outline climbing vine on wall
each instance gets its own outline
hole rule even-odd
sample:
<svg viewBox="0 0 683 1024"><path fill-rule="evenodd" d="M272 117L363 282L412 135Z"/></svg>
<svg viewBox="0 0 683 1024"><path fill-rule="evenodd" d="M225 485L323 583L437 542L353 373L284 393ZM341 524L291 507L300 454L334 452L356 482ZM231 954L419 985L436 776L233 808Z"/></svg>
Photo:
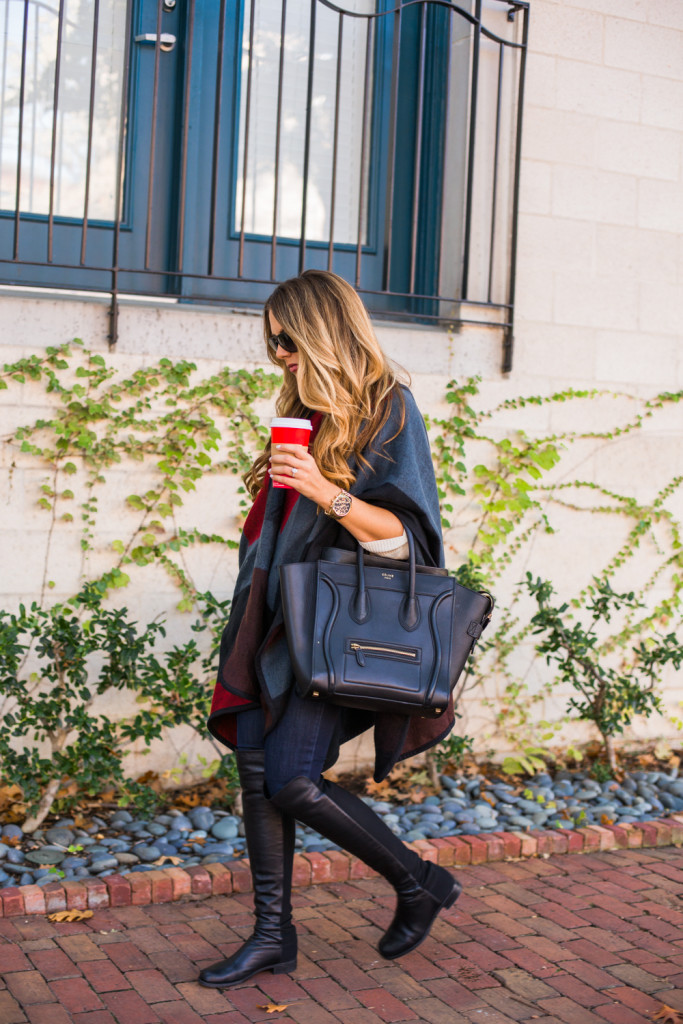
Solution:
<svg viewBox="0 0 683 1024"><path fill-rule="evenodd" d="M664 393L647 400L603 390L566 390L547 395L512 398L486 410L477 378L447 384L445 397L450 413L428 418L450 564L464 584L505 590L492 627L460 688L465 693L489 679L496 679L497 695L487 697L493 731L521 752L544 748L561 727L561 721L543 721L537 705L553 692L553 679L531 689L519 659L520 648L530 642L531 618L519 587L537 536L553 533L555 513L569 508L579 517L597 513L626 523L624 543L602 565L589 567L585 588L571 597L572 613L581 616L593 577L607 583L646 548L656 561L635 590L635 599L622 618L599 639L601 655L618 658L629 640L646 639L655 626L680 619L683 557L680 525L670 507L683 479L674 476L646 502L583 478L568 479L559 472L575 444L611 441L636 432L660 412L683 399L683 393ZM125 375L76 341L6 365L0 376L0 389L22 386L38 389L47 412L5 439L14 458L45 471L35 500L45 513L50 545L63 527L80 526L81 578L107 590L127 586L132 567L160 566L177 586L180 610L195 607L196 588L184 554L196 545L236 546L236 540L178 521L187 496L214 474L243 474L267 436L255 407L260 400L273 398L280 379L276 373L226 369L202 379L194 363L164 359ZM534 407L571 405L580 424L585 405L605 404L617 397L634 411L608 429L528 432L499 425L512 415ZM110 562L102 569L102 499L111 473L130 475L131 491L121 496L121 534L110 544ZM53 583L46 572L41 600Z"/></svg>
<svg viewBox="0 0 683 1024"><path fill-rule="evenodd" d="M44 468L48 479L41 485L38 503L50 517L50 535L62 523L81 522L82 572L88 577L88 557L97 544L99 497L106 488L108 470L145 470L131 477L133 482L150 474L149 487L125 496L126 509L137 518L125 517L128 533L113 542L111 565L98 577L109 587L122 587L129 582L128 566L159 564L180 588L180 610L192 609L194 586L178 554L195 544L237 545L235 540L178 525L175 520L186 494L195 491L202 476L214 474L241 474L250 467L253 451L263 444L267 433L254 409L255 400L272 397L279 377L263 372L225 369L210 377L195 381L196 365L187 361L173 362L165 358L122 379L100 354L88 352L78 340L5 366L0 388L32 382L43 386L52 413L17 429L10 441Z"/></svg>
<svg viewBox="0 0 683 1024"><path fill-rule="evenodd" d="M553 512L567 508L577 514L576 529L582 531L581 516L598 515L613 517L625 523L625 538L615 553L602 564L588 567L586 585L569 600L570 611L579 623L597 587L608 586L618 572L626 569L639 583L623 616L600 635L594 650L597 660L623 662L629 641L639 640L651 645L657 629L680 623L683 558L681 524L668 505L683 485L683 476L673 476L645 502L579 477L567 480L551 473L579 442L609 442L636 432L661 411L683 401L683 392L666 392L647 399L605 390L563 390L548 395L511 398L488 410L477 408L480 380L472 378L463 383L448 383L446 401L454 407L451 416L430 419L446 541L464 536L457 575L468 586L484 585L494 592L511 568L519 568L516 580L505 582L505 603L498 608L495 633L487 637L460 688L461 695L491 679L497 684L497 696L487 699L496 735L520 752L515 764L527 770L543 763L537 758L562 727L562 718L548 723L539 713L539 707L552 693L557 680L551 679L532 689L517 668L519 648L532 634L531 614L524 611L523 573L537 534L554 532ZM633 414L606 430L570 430L531 437L518 428L503 438L495 427L497 418L530 407L571 402L576 411L574 421L591 420L584 412L585 403L605 403L616 398L633 407ZM655 563L645 576L635 563L644 550Z"/></svg>

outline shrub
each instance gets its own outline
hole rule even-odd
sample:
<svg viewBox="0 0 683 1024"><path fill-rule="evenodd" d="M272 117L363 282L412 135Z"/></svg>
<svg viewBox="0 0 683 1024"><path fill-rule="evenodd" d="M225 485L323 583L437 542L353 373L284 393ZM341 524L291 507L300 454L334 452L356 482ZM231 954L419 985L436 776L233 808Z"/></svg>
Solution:
<svg viewBox="0 0 683 1024"><path fill-rule="evenodd" d="M159 799L151 788L126 777L123 759L132 742L142 739L147 746L167 728L186 723L203 733L211 694L205 682L215 659L217 635L226 615L226 602L219 602L211 594L199 595L203 614L191 629L199 633L214 625L211 651L202 654L195 639L160 655L154 650L158 640L166 636L162 622L152 622L141 628L128 618L127 608L103 608L104 586L90 583L71 601L45 609L34 602L28 610L23 604L16 615L0 610L0 695L5 709L4 728L0 734L0 761L5 781L21 787L28 812L23 831L34 831L49 813L56 799L69 787L71 804L78 794L94 795L113 784L121 793L122 804L131 801L142 809L150 809ZM115 720L97 699L108 695L110 707L116 701L116 692L134 692L139 708L132 717ZM36 671L26 671L30 659L38 663ZM16 739L25 743L18 749Z"/></svg>
<svg viewBox="0 0 683 1024"><path fill-rule="evenodd" d="M617 769L613 740L638 715L649 716L654 710L661 710L661 701L655 690L665 664L672 663L677 670L683 662L683 648L674 632L664 635L654 630L643 640L628 636L628 632L601 642L598 632L601 623L609 624L614 614L621 609L632 610L642 607L633 592L621 594L614 592L607 580L594 579L594 584L588 590L585 608L590 620L586 626L580 620L570 623L569 604L565 602L558 607L551 602L554 592L551 583L527 573L526 586L537 602L538 610L531 619L532 633L544 636L536 646L537 652L545 656L546 662L558 666L560 680L571 684L577 694L569 699L569 709L578 713L579 719L593 722L602 736L610 768L614 773Z"/></svg>

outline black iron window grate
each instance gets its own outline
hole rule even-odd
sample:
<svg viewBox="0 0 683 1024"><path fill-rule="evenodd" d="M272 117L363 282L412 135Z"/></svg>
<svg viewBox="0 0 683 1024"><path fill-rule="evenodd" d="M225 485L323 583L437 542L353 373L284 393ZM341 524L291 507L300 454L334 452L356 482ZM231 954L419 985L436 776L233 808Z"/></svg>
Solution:
<svg viewBox="0 0 683 1024"><path fill-rule="evenodd" d="M112 343L116 338L117 297L123 293L248 307L260 305L276 282L312 266L330 268L355 284L375 317L443 324L480 323L504 329L504 369L511 367L517 215L528 4L506 0L409 0L393 8L393 0L201 0L0 0L2 102L0 106L0 278L3 283L106 292L112 296Z"/></svg>

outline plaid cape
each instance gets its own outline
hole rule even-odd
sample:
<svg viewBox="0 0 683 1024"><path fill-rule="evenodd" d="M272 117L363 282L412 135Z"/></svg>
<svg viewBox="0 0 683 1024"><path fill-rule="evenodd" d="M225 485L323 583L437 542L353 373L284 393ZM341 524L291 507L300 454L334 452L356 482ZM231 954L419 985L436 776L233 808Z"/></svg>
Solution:
<svg viewBox="0 0 683 1024"><path fill-rule="evenodd" d="M327 546L355 549L356 541L340 522L324 515L317 505L294 490L274 488L268 478L255 500L244 526L239 551L239 569L229 619L222 637L218 674L207 728L215 738L233 750L236 746L236 714L245 709L261 706L266 713L266 735L283 715L294 681L284 627L280 595L279 566L287 563L319 559ZM353 467L358 476L349 493L393 512L414 534L417 560L419 564L444 566L439 502L427 430L410 390L398 385L390 399L392 406L386 425L363 454L370 466ZM339 708L340 722L325 768L336 762L340 744L374 726L375 782L384 779L395 763L431 747L446 736L455 722L452 698L447 711L437 719ZM313 438L322 423L321 413L313 413ZM401 394L405 404L405 424L395 438L401 418Z"/></svg>

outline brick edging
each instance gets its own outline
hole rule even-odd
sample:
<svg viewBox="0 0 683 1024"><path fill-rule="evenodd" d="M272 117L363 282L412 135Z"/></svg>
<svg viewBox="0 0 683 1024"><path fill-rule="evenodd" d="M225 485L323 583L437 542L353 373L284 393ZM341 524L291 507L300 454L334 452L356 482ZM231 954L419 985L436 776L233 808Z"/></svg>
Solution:
<svg viewBox="0 0 683 1024"><path fill-rule="evenodd" d="M134 905L139 906L169 902L184 897L201 897L251 891L252 883L248 860L192 866L185 868L173 867L124 875L114 874L101 878L57 881L44 886L30 885L0 888L0 918L50 913L71 909L81 910ZM528 832L497 832L419 840L408 844L425 859L450 867L559 854L683 845L683 813L646 822L604 826L591 825L573 830L532 830ZM297 887L320 883L368 878L377 874L364 863L344 851L295 853L292 884Z"/></svg>

